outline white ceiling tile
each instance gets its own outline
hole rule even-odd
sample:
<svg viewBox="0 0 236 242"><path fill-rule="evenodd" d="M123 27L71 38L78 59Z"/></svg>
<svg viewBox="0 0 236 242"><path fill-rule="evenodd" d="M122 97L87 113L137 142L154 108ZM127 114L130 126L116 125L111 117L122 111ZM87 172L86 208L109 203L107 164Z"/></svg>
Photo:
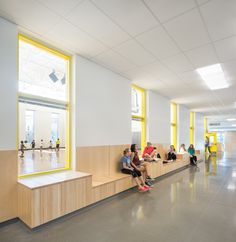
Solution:
<svg viewBox="0 0 236 242"><path fill-rule="evenodd" d="M121 55L125 57L135 64L139 66L141 66L151 62L155 61L155 57L154 57L149 53L141 46L135 41L134 40L130 40L114 48L114 50L121 54Z"/></svg>
<svg viewBox="0 0 236 242"><path fill-rule="evenodd" d="M141 68L141 70L144 70L146 72L156 76L160 75L164 73L170 72L161 62L157 61L146 65Z"/></svg>
<svg viewBox="0 0 236 242"><path fill-rule="evenodd" d="M217 40L231 36L236 34L236 1L234 0L213 0L215 1L211 1L204 5L200 7L202 14L208 28L208 30L213 41Z"/></svg>
<svg viewBox="0 0 236 242"><path fill-rule="evenodd" d="M65 20L63 18L51 31L47 33L47 35L50 39L63 42L64 40L69 46L67 47L70 47L78 52L82 55L86 55L90 57L94 56L106 50L107 48L102 44L96 40L92 38L85 33L80 30L76 27Z"/></svg>
<svg viewBox="0 0 236 242"><path fill-rule="evenodd" d="M71 10L77 5L83 1L83 0L50 0L36 0L41 3L56 13L62 16L69 12Z"/></svg>
<svg viewBox="0 0 236 242"><path fill-rule="evenodd" d="M218 63L217 55L216 54L213 46L209 44L208 44L184 53L186 54L186 55L194 66L197 68L214 64Z"/></svg>
<svg viewBox="0 0 236 242"><path fill-rule="evenodd" d="M136 37L137 41L152 53L159 59L162 59L176 54L180 52L180 51L174 42L168 35L161 26L156 28L155 28Z"/></svg>
<svg viewBox="0 0 236 242"><path fill-rule="evenodd" d="M236 36L234 37L218 41L214 43L216 50L221 62L223 62L231 60L236 59Z"/></svg>
<svg viewBox="0 0 236 242"><path fill-rule="evenodd" d="M167 21L168 20L185 12L197 6L196 5L194 1L195 0L177 0L179 1L173 0L144 0L146 3L155 14L161 22Z"/></svg>
<svg viewBox="0 0 236 242"><path fill-rule="evenodd" d="M84 31L87 32L99 40L111 47L121 43L129 39L130 38L128 34L126 33L115 24L104 14L98 9L92 3L88 1L84 1L71 11L68 16L66 16L67 19L80 28Z"/></svg>
<svg viewBox="0 0 236 242"><path fill-rule="evenodd" d="M183 72L189 71L194 69L193 67L186 57L182 54L179 54L177 55L164 60L163 61L172 71L180 73Z"/></svg>
<svg viewBox="0 0 236 242"><path fill-rule="evenodd" d="M0 0L0 9L11 17L11 20L23 27L30 29L32 32L36 32L41 34L45 32L46 32L60 20L60 17L46 7L45 7L41 4L33 0L20 0L22 1L14 0L7 0L9 1Z"/></svg>
<svg viewBox="0 0 236 242"><path fill-rule="evenodd" d="M136 66L115 52L111 50L109 50L93 58L94 61L98 63L108 67L113 70L120 72L135 68Z"/></svg>
<svg viewBox="0 0 236 242"><path fill-rule="evenodd" d="M104 11L104 12L108 15L120 26L130 34L134 36L141 33L146 31L160 24L158 22L146 7L142 2L143 1L132 0L126 1L128 0L92 0L94 4Z"/></svg>
<svg viewBox="0 0 236 242"><path fill-rule="evenodd" d="M169 33L174 39L182 50L186 51L200 46L206 44L210 42L210 40L199 13L197 10L193 10L183 15L172 20L165 24L164 25Z"/></svg>

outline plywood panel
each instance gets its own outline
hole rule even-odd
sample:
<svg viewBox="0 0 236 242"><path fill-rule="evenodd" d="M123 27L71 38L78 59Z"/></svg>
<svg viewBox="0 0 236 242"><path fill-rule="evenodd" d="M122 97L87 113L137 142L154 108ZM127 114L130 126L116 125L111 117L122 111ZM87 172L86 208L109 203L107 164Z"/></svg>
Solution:
<svg viewBox="0 0 236 242"><path fill-rule="evenodd" d="M62 206L62 213L65 214L69 213L76 210L86 206L86 205L90 203L90 199L91 187L91 177L88 178L65 182L62 185L62 202L61 200Z"/></svg>
<svg viewBox="0 0 236 242"><path fill-rule="evenodd" d="M0 222L3 222L13 218L17 217L17 151L0 151Z"/></svg>
<svg viewBox="0 0 236 242"><path fill-rule="evenodd" d="M112 182L108 183L95 187L92 188L92 201L93 203L101 200L111 196L115 194L115 182Z"/></svg>
<svg viewBox="0 0 236 242"><path fill-rule="evenodd" d="M120 164L119 162L122 156L123 156L123 152L125 148L129 148L131 146L129 145L112 145L114 146L109 146L109 154L110 168L109 173L110 175L114 175L118 173L120 173Z"/></svg>
<svg viewBox="0 0 236 242"><path fill-rule="evenodd" d="M74 211L86 206L91 203L91 198L92 180L91 176L86 176L81 178L65 181L58 183L55 180L55 184L50 184L47 186L35 187L37 188L28 187L24 184L19 183L18 192L18 196L20 200L18 207L18 211L20 219L25 222L28 226L32 228L40 225L57 218Z"/></svg>
<svg viewBox="0 0 236 242"><path fill-rule="evenodd" d="M32 194L31 190L22 185L18 184L18 217L27 224L30 225L32 222L32 212L31 214L32 208Z"/></svg>
<svg viewBox="0 0 236 242"><path fill-rule="evenodd" d="M93 146L91 147L79 147L78 146L77 151L76 170L86 172L96 176L104 176L109 175L110 170L109 153L109 146Z"/></svg>
<svg viewBox="0 0 236 242"><path fill-rule="evenodd" d="M127 177L116 181L115 184L115 193L118 193L126 190L134 186L132 177L130 176L131 177Z"/></svg>
<svg viewBox="0 0 236 242"><path fill-rule="evenodd" d="M31 226L34 227L42 224L59 217L63 215L61 212L61 184L54 184L56 185L51 185L47 187L44 187L32 190L33 197L32 198L32 222Z"/></svg>

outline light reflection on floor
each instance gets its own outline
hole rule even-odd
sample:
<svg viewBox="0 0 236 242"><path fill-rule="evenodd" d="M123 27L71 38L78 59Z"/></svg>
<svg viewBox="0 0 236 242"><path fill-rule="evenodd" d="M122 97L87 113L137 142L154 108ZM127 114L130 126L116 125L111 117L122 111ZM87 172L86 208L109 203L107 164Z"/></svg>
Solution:
<svg viewBox="0 0 236 242"><path fill-rule="evenodd" d="M36 172L52 170L52 169L56 169L65 167L66 162L65 155L65 149L60 149L59 153L54 150L45 150L41 151L37 150L29 150L25 151L24 156L23 158L20 157L20 153L19 151L18 162L19 163L18 170L18 174L22 175Z"/></svg>

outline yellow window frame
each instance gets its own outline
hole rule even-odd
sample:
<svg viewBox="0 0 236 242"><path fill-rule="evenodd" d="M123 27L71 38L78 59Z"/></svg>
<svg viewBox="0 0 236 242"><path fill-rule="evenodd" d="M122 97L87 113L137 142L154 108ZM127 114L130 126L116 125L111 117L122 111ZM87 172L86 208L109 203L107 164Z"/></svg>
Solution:
<svg viewBox="0 0 236 242"><path fill-rule="evenodd" d="M194 139L195 125L195 112L190 112L190 144L194 144Z"/></svg>
<svg viewBox="0 0 236 242"><path fill-rule="evenodd" d="M132 113L132 120L140 121L142 125L141 138L141 147L139 147L143 150L146 144L146 93L145 89L139 87L134 85L131 86L132 89L136 89L137 91L141 92L142 97L141 111L141 115L133 115Z"/></svg>
<svg viewBox="0 0 236 242"><path fill-rule="evenodd" d="M174 145L175 149L177 148L177 105L175 103L171 103L171 108L170 106L171 110L171 144Z"/></svg>
<svg viewBox="0 0 236 242"><path fill-rule="evenodd" d="M66 102L66 109L67 113L66 122L67 125L66 130L66 148L67 146L66 153L66 163L64 168L43 171L31 173L30 174L18 175L19 178L23 178L37 175L48 174L71 169L71 152L72 154L71 145L71 121L72 123L71 114L71 105L70 101L71 93L71 56L55 48L47 46L46 44L42 43L39 41L20 33L18 35L18 67L17 65L18 71L18 78L19 76L19 41L23 41L45 51L47 51L51 53L68 61L67 70L67 96L68 98ZM17 97L17 139L16 143L17 149L18 151L19 143L19 97L26 97L29 95L18 92ZM42 100L48 101L48 98L39 97ZM57 102L60 103L60 101Z"/></svg>

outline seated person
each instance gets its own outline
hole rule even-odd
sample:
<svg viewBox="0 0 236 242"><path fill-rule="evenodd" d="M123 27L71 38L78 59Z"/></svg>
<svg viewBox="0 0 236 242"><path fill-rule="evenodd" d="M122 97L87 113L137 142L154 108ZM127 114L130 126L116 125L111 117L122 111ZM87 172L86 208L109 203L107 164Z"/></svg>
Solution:
<svg viewBox="0 0 236 242"><path fill-rule="evenodd" d="M134 169L139 171L144 174L146 178L145 180L145 184L149 186L152 186L151 181L155 180L151 178L150 175L150 163L143 161L142 161L139 159L137 146L136 144L132 144L131 147L131 165Z"/></svg>
<svg viewBox="0 0 236 242"><path fill-rule="evenodd" d="M182 154L188 153L185 147L185 144L181 144L180 148L179 153Z"/></svg>
<svg viewBox="0 0 236 242"><path fill-rule="evenodd" d="M152 159L156 161L161 160L161 157L159 153L158 152L156 147L154 147L153 154L154 152L154 157L153 155L154 159Z"/></svg>
<svg viewBox="0 0 236 242"><path fill-rule="evenodd" d="M123 156L120 161L121 163L121 172L125 174L129 174L132 175L137 185L140 192L145 192L149 190L150 189L149 186L145 185L145 183L142 176L141 172L137 170L131 166L131 159L130 161L131 152L129 148L126 148L123 153Z"/></svg>
<svg viewBox="0 0 236 242"><path fill-rule="evenodd" d="M188 147L188 152L190 156L190 161L191 165L193 165L197 166L197 156L195 154L195 149L193 144L190 144L189 149Z"/></svg>
<svg viewBox="0 0 236 242"><path fill-rule="evenodd" d="M167 155L167 161L175 161L177 157L176 156L176 152L174 146L175 145L170 145L170 149Z"/></svg>
<svg viewBox="0 0 236 242"><path fill-rule="evenodd" d="M151 142L147 142L147 146L145 147L143 152L142 157L145 161L153 161L155 157L156 153L156 151L154 151L154 147L153 147Z"/></svg>

